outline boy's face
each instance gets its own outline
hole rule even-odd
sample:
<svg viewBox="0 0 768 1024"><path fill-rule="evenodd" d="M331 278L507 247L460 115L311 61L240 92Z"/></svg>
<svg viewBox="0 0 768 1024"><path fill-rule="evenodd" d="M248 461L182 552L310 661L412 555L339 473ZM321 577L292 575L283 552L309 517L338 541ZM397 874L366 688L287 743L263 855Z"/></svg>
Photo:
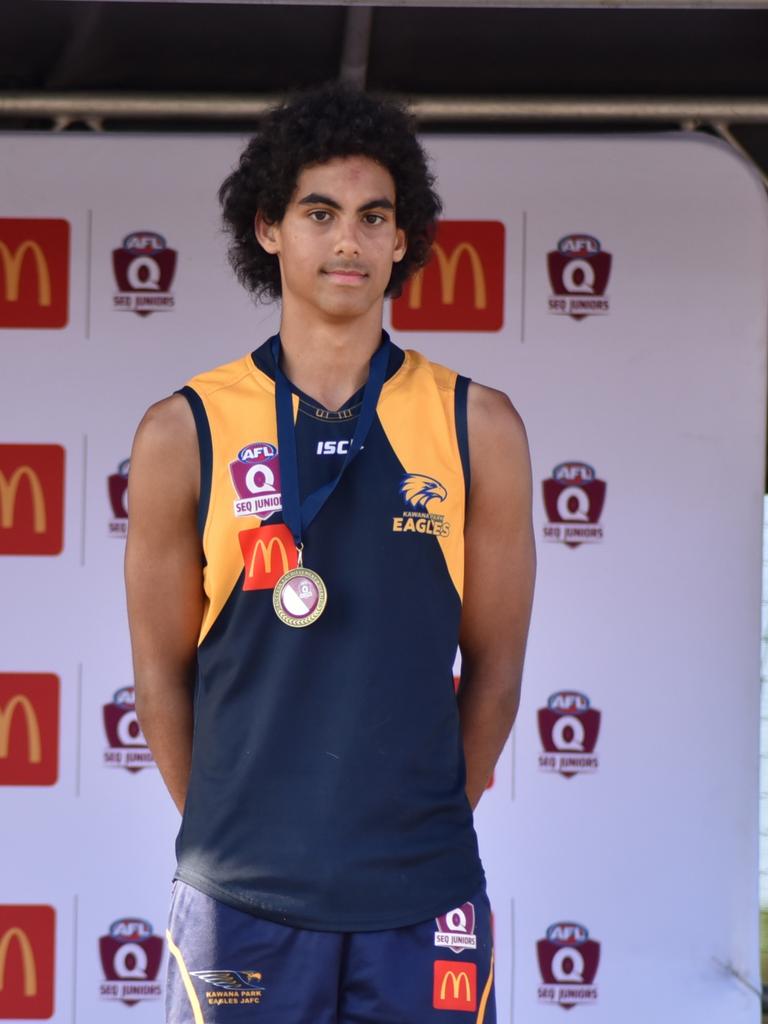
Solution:
<svg viewBox="0 0 768 1024"><path fill-rule="evenodd" d="M278 256L281 273L283 306L296 303L333 319L349 319L364 315L377 303L381 304L391 273L393 263L402 260L406 250L405 233L395 223L395 187L390 171L368 157L351 155L304 168L299 174L295 190L281 222L269 225L257 214L255 227L258 240L266 251Z"/></svg>

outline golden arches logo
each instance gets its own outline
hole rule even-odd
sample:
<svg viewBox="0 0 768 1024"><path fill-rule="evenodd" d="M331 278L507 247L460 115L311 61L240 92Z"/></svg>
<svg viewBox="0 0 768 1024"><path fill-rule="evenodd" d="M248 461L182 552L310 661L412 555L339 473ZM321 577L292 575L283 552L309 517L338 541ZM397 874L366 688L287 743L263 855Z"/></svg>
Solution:
<svg viewBox="0 0 768 1024"><path fill-rule="evenodd" d="M261 538L255 542L251 558L248 575L251 579L255 574L255 564L257 552L261 551L264 569L267 574L271 574L272 570L272 553L273 545L276 545L279 549L283 567L283 574L287 573L290 567L286 550L282 541L279 537L273 536L266 544Z"/></svg>
<svg viewBox="0 0 768 1024"><path fill-rule="evenodd" d="M44 251L38 242L28 239L12 250L5 241L0 240L0 261L3 271L5 298L6 302L15 302L19 300L21 277L27 255L32 259L36 274L38 306L50 308L52 300L50 269Z"/></svg>
<svg viewBox="0 0 768 1024"><path fill-rule="evenodd" d="M460 996L460 990L464 988L464 1000L468 1003L472 1001L471 984L469 976L467 972L463 970L456 972L452 970L447 970L443 977L440 992L440 999L445 1001L447 984L450 978L453 999L458 1000Z"/></svg>
<svg viewBox="0 0 768 1024"><path fill-rule="evenodd" d="M448 256L440 242L433 243L433 251L437 259L441 289L441 300L443 305L454 305L456 282L461 258L465 253L469 261L473 283L474 308L478 310L486 310L488 305L487 286L483 263L474 245L464 240L455 247ZM422 268L413 278L408 295L408 306L412 309L421 309L423 298L423 279L426 268Z"/></svg>
<svg viewBox="0 0 768 1024"><path fill-rule="evenodd" d="M42 744L39 720L36 712L30 700L24 694L16 694L4 707L0 707L0 759L8 758L10 747L10 737L13 720L16 713L20 708L24 716L26 725L28 762L32 764L40 764L42 760Z"/></svg>
<svg viewBox="0 0 768 1024"><path fill-rule="evenodd" d="M33 528L35 533L45 533L47 528L47 521L44 491L38 474L28 464L15 468L9 479L0 469L0 528L9 529L14 526L15 514L19 488L22 480L26 479L31 492L33 507Z"/></svg>
<svg viewBox="0 0 768 1024"><path fill-rule="evenodd" d="M0 993L5 988L6 964L9 949L12 941L16 942L21 953L24 997L33 997L37 995L38 990L37 971L34 954L31 943L25 931L17 926L7 929L0 940Z"/></svg>

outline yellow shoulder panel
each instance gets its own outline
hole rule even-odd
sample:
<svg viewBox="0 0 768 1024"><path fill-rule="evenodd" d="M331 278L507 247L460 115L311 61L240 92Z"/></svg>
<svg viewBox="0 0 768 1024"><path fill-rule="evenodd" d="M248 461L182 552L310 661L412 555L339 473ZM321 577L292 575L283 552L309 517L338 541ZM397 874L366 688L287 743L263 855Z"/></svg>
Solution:
<svg viewBox="0 0 768 1024"><path fill-rule="evenodd" d="M443 490L435 489L435 497L425 498L422 508L433 518L442 517L442 531L435 534L446 562L449 573L460 599L463 594L464 554L465 483L455 424L455 392L456 372L428 361L422 354L407 349L405 361L398 372L386 384L379 402L378 415L390 443L405 472L415 478L424 476L440 484ZM394 527L405 527L403 521Z"/></svg>
<svg viewBox="0 0 768 1024"><path fill-rule="evenodd" d="M255 515L235 517L234 504L237 499L228 466L246 446L261 443L277 444L274 390L274 382L255 366L250 355L192 378L187 384L202 398L210 429L212 446L212 471L209 503L202 541L206 563L203 574L206 603L199 639L201 643L229 598L243 569L243 560L238 538L240 531L261 525L261 519ZM294 395L294 416L298 415L298 398Z"/></svg>

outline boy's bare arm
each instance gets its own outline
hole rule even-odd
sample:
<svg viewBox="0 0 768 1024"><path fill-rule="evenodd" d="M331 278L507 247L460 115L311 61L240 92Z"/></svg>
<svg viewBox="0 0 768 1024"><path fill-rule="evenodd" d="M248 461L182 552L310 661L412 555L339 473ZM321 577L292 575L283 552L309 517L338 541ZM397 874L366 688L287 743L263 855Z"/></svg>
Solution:
<svg viewBox="0 0 768 1024"><path fill-rule="evenodd" d="M129 476L129 526L126 551L125 572L136 695L136 706L139 722L173 800L181 813L185 802L191 762L192 736L192 698L198 636L203 612L202 559L197 520L199 485L199 454L194 421L187 401L181 396L173 396L150 407L139 426L133 445Z"/></svg>
<svg viewBox="0 0 768 1024"><path fill-rule="evenodd" d="M462 667L459 706L467 772L466 792L473 808L477 805L512 727L519 706L521 677L535 581L536 559L531 513L532 491L530 459L525 427L506 394L472 383L469 388L468 411L471 481L465 537L465 582L460 637Z"/></svg>

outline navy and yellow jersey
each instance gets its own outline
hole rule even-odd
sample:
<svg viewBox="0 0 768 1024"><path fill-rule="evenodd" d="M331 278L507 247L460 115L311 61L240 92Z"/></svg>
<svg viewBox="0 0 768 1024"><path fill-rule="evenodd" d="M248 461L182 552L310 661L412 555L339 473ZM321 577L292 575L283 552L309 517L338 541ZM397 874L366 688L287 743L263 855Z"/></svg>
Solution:
<svg viewBox="0 0 768 1024"><path fill-rule="evenodd" d="M392 345L387 375L366 443L304 535L304 565L320 574L328 589L327 607L313 625L296 629L279 621L272 604L273 583L296 562L295 546L282 518L273 362L268 341L250 355L192 379L182 391L190 403L197 426L201 463L200 527L202 536L205 609L199 638L191 778L177 845L178 877L211 896L274 921L317 930L348 931L390 929L428 919L464 902L484 882L470 807L464 792L465 769L453 677L462 599L464 517L469 474L466 416L467 380L413 352ZM363 391L332 413L294 387L293 402L301 497L336 476L353 434Z"/></svg>

